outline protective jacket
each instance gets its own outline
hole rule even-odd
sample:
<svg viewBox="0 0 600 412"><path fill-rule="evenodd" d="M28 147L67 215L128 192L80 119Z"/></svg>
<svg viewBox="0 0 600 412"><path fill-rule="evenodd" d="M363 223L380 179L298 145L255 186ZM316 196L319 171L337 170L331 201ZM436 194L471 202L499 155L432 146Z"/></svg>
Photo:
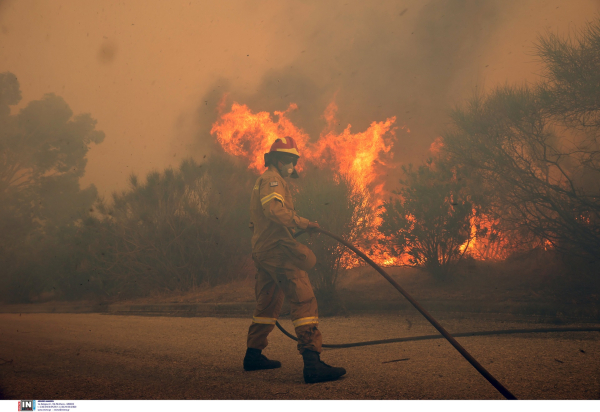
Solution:
<svg viewBox="0 0 600 412"><path fill-rule="evenodd" d="M298 228L307 229L309 220L299 216L295 211L290 191L287 182L280 175L275 167L271 165L257 180L252 192L250 209L251 219L250 226L253 230L252 245L252 253L261 253L272 249L279 245L294 248L300 244L293 238L291 230Z"/></svg>

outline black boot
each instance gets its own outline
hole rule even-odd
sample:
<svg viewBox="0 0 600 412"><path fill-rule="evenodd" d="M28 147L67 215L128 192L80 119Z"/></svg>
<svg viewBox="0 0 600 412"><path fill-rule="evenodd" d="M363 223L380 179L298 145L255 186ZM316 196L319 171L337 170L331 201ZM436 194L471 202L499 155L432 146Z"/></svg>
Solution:
<svg viewBox="0 0 600 412"><path fill-rule="evenodd" d="M244 359L243 364L244 370L248 371L279 368L281 367L280 361L270 360L261 354L261 350L252 348L248 348Z"/></svg>
<svg viewBox="0 0 600 412"><path fill-rule="evenodd" d="M346 373L346 369L339 367L332 367L321 361L319 353L305 349L302 354L304 361L304 369L303 371L305 383L314 383L335 380L339 378Z"/></svg>

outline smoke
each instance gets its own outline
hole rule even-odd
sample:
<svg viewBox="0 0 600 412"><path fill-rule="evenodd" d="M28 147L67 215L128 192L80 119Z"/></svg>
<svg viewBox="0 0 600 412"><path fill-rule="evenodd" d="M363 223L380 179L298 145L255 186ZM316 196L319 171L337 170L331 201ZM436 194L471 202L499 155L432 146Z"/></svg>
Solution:
<svg viewBox="0 0 600 412"><path fill-rule="evenodd" d="M279 35L269 47L283 46L283 38L299 37L299 55L289 64L266 72L253 91L236 90L236 82L231 79L219 79L203 101L217 101L215 93L227 94L227 110L233 101L246 104L254 111L285 110L291 102L298 104L298 110L289 115L292 121L316 139L327 124L321 116L328 104L334 99L339 107L338 116L340 130L351 124L354 132L366 130L371 122L397 116L399 126L406 125L414 133L401 136L395 150L399 162L414 161L415 156L423 152L438 135L447 120L446 112L451 106L472 93L480 80L473 68L495 32L517 6L515 1L485 0L436 0L427 2L417 1L367 3L346 1L320 2L308 15L300 13L295 3L290 3L275 16L270 23L274 32ZM204 103L199 112L198 142L210 141L209 130L216 117L215 105L208 109Z"/></svg>
<svg viewBox="0 0 600 412"><path fill-rule="evenodd" d="M7 7L11 1L12 0L0 0L0 15Z"/></svg>
<svg viewBox="0 0 600 412"><path fill-rule="evenodd" d="M95 184L104 196L127 185L127 177L132 171L143 176L150 171L176 165L191 152L198 160L214 149L214 139L209 132L224 94L228 93L227 105L237 100L256 110L285 110L292 101L299 107L290 117L315 140L327 123L321 117L329 102L336 99L340 129L352 124L354 132L364 131L371 122L396 116L398 126L406 125L412 133L399 133L394 156L399 163L420 163L430 143L442 132L447 121L446 111L476 91L507 82L529 80L537 75L531 52L538 34L550 30L564 33L580 27L598 11L598 0L408 0L371 2L347 0L284 2L275 0L222 2L135 0L128 2L83 2L72 0L32 3L0 0L0 72L10 71L20 78L24 96L19 108L49 92L62 96L77 113L90 113L108 137L103 144L90 150L83 185Z"/></svg>

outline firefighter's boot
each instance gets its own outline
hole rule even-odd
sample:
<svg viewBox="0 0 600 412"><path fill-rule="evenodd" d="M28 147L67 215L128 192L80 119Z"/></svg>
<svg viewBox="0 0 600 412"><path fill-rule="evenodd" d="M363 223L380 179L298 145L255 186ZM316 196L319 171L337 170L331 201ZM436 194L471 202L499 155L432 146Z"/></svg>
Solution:
<svg viewBox="0 0 600 412"><path fill-rule="evenodd" d="M281 367L281 362L274 360L270 360L265 356L261 354L261 350L252 348L248 348L245 357L243 361L243 366L244 370L248 371L279 368Z"/></svg>
<svg viewBox="0 0 600 412"><path fill-rule="evenodd" d="M339 367L333 367L321 361L319 353L305 349L302 354L304 361L304 369L303 371L305 383L314 383L335 380L339 378L346 373L346 369Z"/></svg>

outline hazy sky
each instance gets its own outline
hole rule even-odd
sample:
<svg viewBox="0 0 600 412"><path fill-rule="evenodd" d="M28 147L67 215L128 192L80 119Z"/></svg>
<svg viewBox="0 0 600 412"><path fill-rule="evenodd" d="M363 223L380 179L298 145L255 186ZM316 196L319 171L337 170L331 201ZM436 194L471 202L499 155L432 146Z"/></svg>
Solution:
<svg viewBox="0 0 600 412"><path fill-rule="evenodd" d="M178 1L136 0L122 1L56 0L48 1L0 1L0 72L12 71L20 81L23 98L19 108L51 91L63 97L75 114L89 112L107 136L102 144L91 148L82 187L94 183L103 195L126 186L129 173L144 175L151 170L178 164L181 158L190 155L200 158L212 148L212 137L208 134L217 103L226 91L230 100L248 104L255 110L284 110L294 101L300 109L290 117L316 138L324 122L320 115L335 96L342 126L352 122L354 132L364 130L370 122L397 115L397 124L410 127L411 135L403 135L395 148L398 162L419 162L445 124L447 110L481 88L488 89L504 82L534 81L541 68L533 54L533 45L538 35L548 30L567 34L598 15L599 0L508 0L304 1Z"/></svg>

